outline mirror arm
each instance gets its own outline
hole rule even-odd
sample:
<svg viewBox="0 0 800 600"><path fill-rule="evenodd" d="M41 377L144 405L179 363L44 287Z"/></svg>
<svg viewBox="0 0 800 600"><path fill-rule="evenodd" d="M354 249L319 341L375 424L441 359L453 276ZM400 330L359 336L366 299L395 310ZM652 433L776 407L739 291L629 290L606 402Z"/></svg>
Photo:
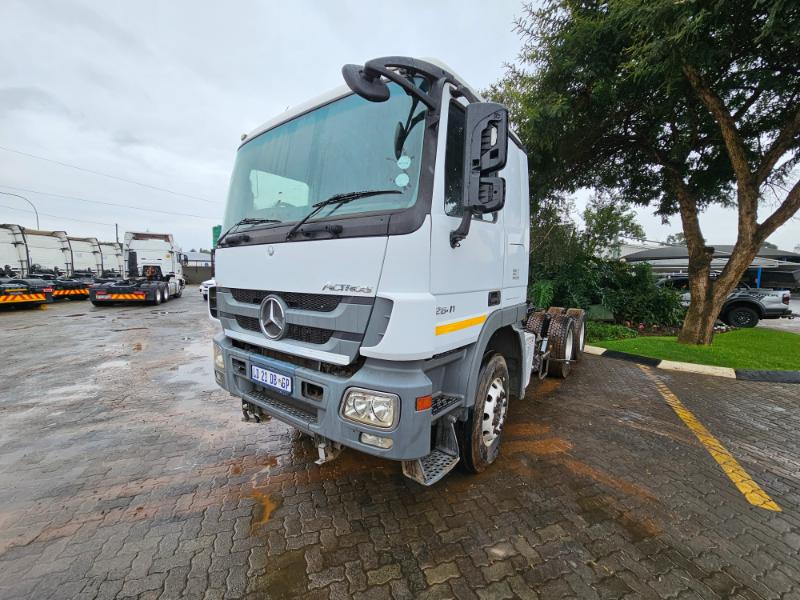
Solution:
<svg viewBox="0 0 800 600"><path fill-rule="evenodd" d="M459 247L462 240L466 238L469 233L473 213L469 208L465 207L459 226L454 230L450 232L450 242L451 248Z"/></svg>

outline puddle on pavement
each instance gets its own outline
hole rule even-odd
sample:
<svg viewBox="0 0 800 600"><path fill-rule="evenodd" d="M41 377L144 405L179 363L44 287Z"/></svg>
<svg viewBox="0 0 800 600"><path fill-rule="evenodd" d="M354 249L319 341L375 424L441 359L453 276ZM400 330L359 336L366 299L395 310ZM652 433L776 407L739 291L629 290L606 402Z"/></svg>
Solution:
<svg viewBox="0 0 800 600"><path fill-rule="evenodd" d="M266 573L256 578L254 586L257 591L267 593L270 599L279 600L302 597L307 595L307 582L305 552L303 549L288 551L270 558L266 566Z"/></svg>
<svg viewBox="0 0 800 600"><path fill-rule="evenodd" d="M505 435L504 439L507 440L513 437L536 436L546 435L550 431L550 426L542 424L520 422L522 423L512 423L505 426Z"/></svg>

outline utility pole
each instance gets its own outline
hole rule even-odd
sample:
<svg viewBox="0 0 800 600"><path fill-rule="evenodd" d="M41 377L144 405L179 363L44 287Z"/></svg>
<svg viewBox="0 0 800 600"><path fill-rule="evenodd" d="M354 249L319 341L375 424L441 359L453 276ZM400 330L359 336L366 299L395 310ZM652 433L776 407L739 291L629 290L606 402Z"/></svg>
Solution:
<svg viewBox="0 0 800 600"><path fill-rule="evenodd" d="M115 231L116 243L119 244L119 236L118 225L119 224L115 223Z"/></svg>
<svg viewBox="0 0 800 600"><path fill-rule="evenodd" d="M35 214L36 222L36 229L40 229L38 212L36 208L32 202L26 197L18 194L0 191L0 194L2 194L16 197L24 200L32 207Z"/></svg>

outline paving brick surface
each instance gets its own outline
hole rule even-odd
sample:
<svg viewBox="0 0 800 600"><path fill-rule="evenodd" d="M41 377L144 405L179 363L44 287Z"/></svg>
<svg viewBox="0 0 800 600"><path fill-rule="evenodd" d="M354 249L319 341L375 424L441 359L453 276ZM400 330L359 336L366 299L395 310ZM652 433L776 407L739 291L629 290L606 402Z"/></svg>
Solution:
<svg viewBox="0 0 800 600"><path fill-rule="evenodd" d="M195 289L163 306L99 308L76 302L53 305L42 311L0 312L0 572L0 598L396 598L800 598L800 386L746 382L675 373L657 374L783 510L772 512L751 506L635 365L586 356L565 382L547 380L530 387L527 397L513 403L500 460L479 477L457 472L430 489L402 478L399 465L346 451L336 461L318 468L311 442L279 422L243 424L235 401L215 387L210 370L210 339L214 332Z"/></svg>

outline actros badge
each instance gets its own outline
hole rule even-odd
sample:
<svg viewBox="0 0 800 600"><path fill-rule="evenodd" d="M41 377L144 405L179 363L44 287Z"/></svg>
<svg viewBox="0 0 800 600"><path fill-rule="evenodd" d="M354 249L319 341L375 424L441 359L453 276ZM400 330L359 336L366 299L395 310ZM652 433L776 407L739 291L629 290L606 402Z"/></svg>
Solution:
<svg viewBox="0 0 800 600"><path fill-rule="evenodd" d="M366 294L372 294L372 288L368 286L362 286L340 283L333 283L327 282L322 286L322 291L340 292L344 292Z"/></svg>

